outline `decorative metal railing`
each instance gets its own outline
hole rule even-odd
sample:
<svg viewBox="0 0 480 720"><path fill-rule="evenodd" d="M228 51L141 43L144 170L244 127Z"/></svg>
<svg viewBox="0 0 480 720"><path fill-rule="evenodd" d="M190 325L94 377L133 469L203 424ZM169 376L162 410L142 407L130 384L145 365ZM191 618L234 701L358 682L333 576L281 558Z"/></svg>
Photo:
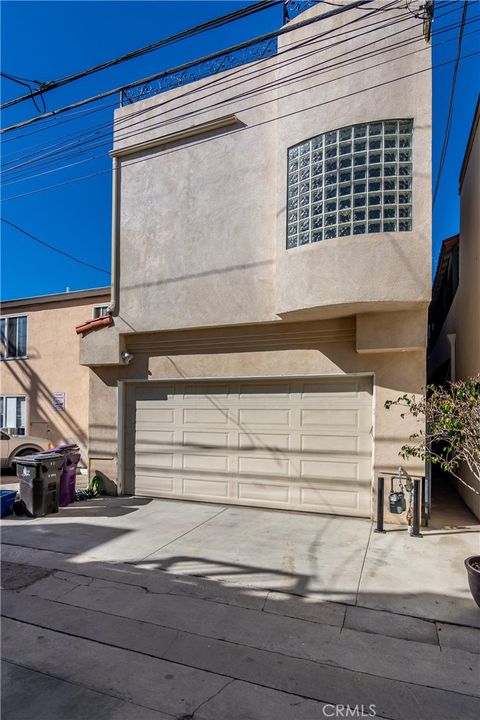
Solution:
<svg viewBox="0 0 480 720"><path fill-rule="evenodd" d="M264 42L252 45L239 51L225 54L212 60L206 61L182 71L168 74L148 84L121 91L121 105L139 101L169 90L173 89L239 66L275 55L277 51L277 39L273 38Z"/></svg>
<svg viewBox="0 0 480 720"><path fill-rule="evenodd" d="M304 12L314 6L318 4L320 0L287 0L284 4L284 22L294 19L298 15Z"/></svg>
<svg viewBox="0 0 480 720"><path fill-rule="evenodd" d="M228 52L214 59L198 63L182 71L169 73L163 75L157 79L145 84L122 90L120 99L121 105L137 102L164 92L248 63L274 56L277 51L277 38L270 39L233 52ZM284 4L284 23L289 21L312 6L318 4L319 0L287 0Z"/></svg>

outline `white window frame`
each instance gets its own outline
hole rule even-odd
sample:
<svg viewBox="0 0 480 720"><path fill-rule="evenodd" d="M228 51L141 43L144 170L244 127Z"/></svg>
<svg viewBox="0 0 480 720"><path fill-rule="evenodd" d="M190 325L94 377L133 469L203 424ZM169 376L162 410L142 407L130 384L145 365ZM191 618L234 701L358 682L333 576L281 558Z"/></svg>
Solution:
<svg viewBox="0 0 480 720"><path fill-rule="evenodd" d="M6 431L7 427L11 427L1 423L2 419L6 421L6 401L9 399L24 399L24 422L23 426L16 426L17 428L21 427L25 431L22 433L15 433L10 436L15 437L22 437L27 435L28 419L27 415L28 411L28 400L27 396L20 394L2 394L0 397L3 406L2 411L3 418L0 416L0 423L1 427L0 429ZM18 411L18 408L15 410Z"/></svg>
<svg viewBox="0 0 480 720"><path fill-rule="evenodd" d="M25 313L18 313L20 314L6 315L2 315L0 320L4 321L7 325L9 321L16 320L21 318L25 318L26 323L25 342L25 354L21 355L2 355L0 358L3 361L19 359L24 359L28 358L28 344L29 316ZM18 324L17 322L16 333L16 349L18 349ZM6 343L3 349L6 353L8 345Z"/></svg>
<svg viewBox="0 0 480 720"><path fill-rule="evenodd" d="M100 318L108 316L109 312L108 313L109 308L108 304L106 305L97 305L93 306L92 311L92 319L100 319ZM107 312L98 312L101 311L104 310Z"/></svg>

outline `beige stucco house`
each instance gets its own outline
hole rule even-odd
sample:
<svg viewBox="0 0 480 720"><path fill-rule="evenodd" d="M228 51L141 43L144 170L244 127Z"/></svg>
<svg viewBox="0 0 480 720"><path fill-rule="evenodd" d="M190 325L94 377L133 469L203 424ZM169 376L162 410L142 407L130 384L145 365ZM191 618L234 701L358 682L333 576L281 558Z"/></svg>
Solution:
<svg viewBox="0 0 480 720"><path fill-rule="evenodd" d="M480 167L480 135L478 131L480 116L480 100L477 105L459 178L460 208L460 235L444 241L434 284L431 320L436 319L437 327L432 327L429 357L429 375L432 381L439 382L473 377L480 373ZM459 472L466 484L457 482L458 491L472 511L480 518L480 485L466 466Z"/></svg>
<svg viewBox="0 0 480 720"><path fill-rule="evenodd" d="M97 289L18 299L1 303L1 364L0 427L15 436L32 435L48 439L55 446L61 443L78 443L81 450L83 463L87 463L89 398L89 369L79 364L79 339L75 332L75 326L104 312L110 301L110 287Z"/></svg>
<svg viewBox="0 0 480 720"><path fill-rule="evenodd" d="M419 20L411 16L399 20L397 10L329 8L319 4L287 25L275 55L117 109L113 157L113 251L112 326L87 334L81 342L80 361L91 368L89 445L94 464L111 481L110 489L122 493L361 516L372 515L375 481L380 471L395 471L401 462L397 452L414 427L395 410L385 411L384 402L403 393L421 393L425 383L427 309L431 291L431 57ZM417 53L395 45L392 37L413 42ZM409 471L423 475L423 464L412 460Z"/></svg>

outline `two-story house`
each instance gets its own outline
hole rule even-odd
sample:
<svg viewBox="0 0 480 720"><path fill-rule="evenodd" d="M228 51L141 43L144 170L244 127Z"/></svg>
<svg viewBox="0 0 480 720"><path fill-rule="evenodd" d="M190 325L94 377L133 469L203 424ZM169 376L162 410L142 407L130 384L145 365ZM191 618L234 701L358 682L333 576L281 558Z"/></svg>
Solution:
<svg viewBox="0 0 480 720"><path fill-rule="evenodd" d="M79 343L74 327L87 318L96 318L106 313L110 298L110 288L101 288L9 300L2 303L0 324L1 336L1 364L0 427L12 436L38 436L49 441L55 446L62 443L77 443L81 449L82 461L87 463L88 447L88 434L89 370L79 364Z"/></svg>
<svg viewBox="0 0 480 720"><path fill-rule="evenodd" d="M384 402L405 393L420 394L425 384L426 333L431 273L431 57L419 20L405 10L367 5L329 8L320 3L284 26L274 55L121 107L115 112L113 158L113 249L112 326L88 334L81 342L81 362L91 367L89 444L96 464L119 493L361 516L372 515L375 480L380 471L395 471L401 462L397 452L415 426L395 409L385 410ZM423 464L413 461L403 465L422 475Z"/></svg>

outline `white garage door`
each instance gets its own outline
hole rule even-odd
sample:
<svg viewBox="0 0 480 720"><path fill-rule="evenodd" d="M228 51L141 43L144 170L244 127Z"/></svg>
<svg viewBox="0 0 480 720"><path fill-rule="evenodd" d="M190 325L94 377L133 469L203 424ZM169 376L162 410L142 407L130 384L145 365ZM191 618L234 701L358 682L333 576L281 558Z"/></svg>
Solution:
<svg viewBox="0 0 480 720"><path fill-rule="evenodd" d="M344 378L312 378L251 381L185 382L142 386L136 389L135 410L135 494L142 495L350 515L369 516L371 499L371 450L372 392L370 378L348 376Z"/></svg>

